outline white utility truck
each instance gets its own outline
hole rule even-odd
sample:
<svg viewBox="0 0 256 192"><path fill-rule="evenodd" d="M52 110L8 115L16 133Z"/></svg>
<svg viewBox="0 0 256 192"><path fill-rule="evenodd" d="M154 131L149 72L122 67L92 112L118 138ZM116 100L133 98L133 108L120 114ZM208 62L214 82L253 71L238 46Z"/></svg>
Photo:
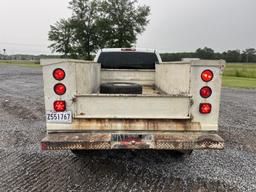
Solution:
<svg viewBox="0 0 256 192"><path fill-rule="evenodd" d="M86 150L134 149L178 150L190 151L196 149L224 149L224 140L217 134L221 89L221 76L225 62L221 60L186 60L179 62L162 62L160 56L155 50L122 48L118 49L103 49L98 52L94 61L70 60L66 59L46 60L40 60L43 68L47 134L41 143L42 150L70 150L76 153Z"/></svg>

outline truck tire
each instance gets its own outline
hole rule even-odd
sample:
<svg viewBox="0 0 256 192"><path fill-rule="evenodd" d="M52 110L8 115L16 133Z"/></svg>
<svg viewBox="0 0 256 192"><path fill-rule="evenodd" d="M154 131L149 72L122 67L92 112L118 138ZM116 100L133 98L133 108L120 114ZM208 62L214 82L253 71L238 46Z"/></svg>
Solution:
<svg viewBox="0 0 256 192"><path fill-rule="evenodd" d="M70 150L74 155L78 157L82 157L85 156L86 152L86 150Z"/></svg>
<svg viewBox="0 0 256 192"><path fill-rule="evenodd" d="M190 156L193 152L193 150L176 150L177 154L177 156L182 157Z"/></svg>
<svg viewBox="0 0 256 192"><path fill-rule="evenodd" d="M133 83L115 82L111 83L107 83L101 84L100 89L100 93L105 94L142 94L143 90L142 85L137 84Z"/></svg>

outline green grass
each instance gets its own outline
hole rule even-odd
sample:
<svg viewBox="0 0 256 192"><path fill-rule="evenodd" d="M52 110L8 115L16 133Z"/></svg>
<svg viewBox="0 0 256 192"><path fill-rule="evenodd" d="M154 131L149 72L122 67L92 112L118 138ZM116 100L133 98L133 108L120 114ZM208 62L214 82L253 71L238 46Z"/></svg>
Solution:
<svg viewBox="0 0 256 192"><path fill-rule="evenodd" d="M16 65L24 67L40 67L39 61L22 60L0 60L0 64L7 64Z"/></svg>
<svg viewBox="0 0 256 192"><path fill-rule="evenodd" d="M252 64L236 64L228 63L225 68L224 75L225 76L239 77L252 78L256 78L256 63Z"/></svg>
<svg viewBox="0 0 256 192"><path fill-rule="evenodd" d="M256 78L251 78L235 77L227 76L223 76L223 85L224 87L237 88L256 88Z"/></svg>
<svg viewBox="0 0 256 192"><path fill-rule="evenodd" d="M224 87L239 88L256 88L256 63L250 64L246 64L240 63L236 64L232 63L227 63L225 69L223 76L223 85Z"/></svg>

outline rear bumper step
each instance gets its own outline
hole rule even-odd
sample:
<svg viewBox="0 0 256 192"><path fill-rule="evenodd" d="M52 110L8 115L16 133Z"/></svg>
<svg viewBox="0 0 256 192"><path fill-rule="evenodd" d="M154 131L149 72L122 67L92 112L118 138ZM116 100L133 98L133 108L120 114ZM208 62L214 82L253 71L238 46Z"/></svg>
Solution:
<svg viewBox="0 0 256 192"><path fill-rule="evenodd" d="M224 149L224 141L219 135L211 133L206 133L198 132L200 133L190 132L182 132L178 133L176 132L174 133L128 133L63 133L49 133L41 142L41 150L83 150L99 150L122 149L145 149L168 150L176 150L199 149Z"/></svg>

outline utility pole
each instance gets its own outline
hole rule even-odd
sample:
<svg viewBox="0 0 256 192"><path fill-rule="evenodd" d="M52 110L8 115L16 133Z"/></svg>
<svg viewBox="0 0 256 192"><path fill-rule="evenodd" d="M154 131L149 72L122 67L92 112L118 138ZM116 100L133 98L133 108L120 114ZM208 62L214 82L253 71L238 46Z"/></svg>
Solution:
<svg viewBox="0 0 256 192"><path fill-rule="evenodd" d="M4 54L3 58L5 61L6 57L6 49L3 49L3 54Z"/></svg>

